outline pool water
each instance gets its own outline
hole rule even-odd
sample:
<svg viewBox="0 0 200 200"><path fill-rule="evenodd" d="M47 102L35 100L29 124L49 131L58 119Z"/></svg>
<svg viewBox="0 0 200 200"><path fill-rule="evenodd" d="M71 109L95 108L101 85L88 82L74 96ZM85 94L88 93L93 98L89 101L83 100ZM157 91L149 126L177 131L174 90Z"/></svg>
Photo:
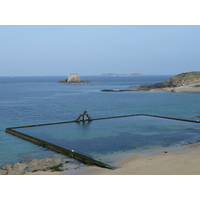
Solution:
<svg viewBox="0 0 200 200"><path fill-rule="evenodd" d="M112 158L114 155L117 159L121 159L117 155L128 152L137 152L145 149L150 151L156 148L163 147L167 147L191 143L200 140L200 125L197 123L187 122L147 116L133 116L129 117L113 118L82 122L76 123L76 122L53 125L49 125L34 127L16 128L15 130L48 142L76 152L90 157L108 164L113 164L113 160Z"/></svg>

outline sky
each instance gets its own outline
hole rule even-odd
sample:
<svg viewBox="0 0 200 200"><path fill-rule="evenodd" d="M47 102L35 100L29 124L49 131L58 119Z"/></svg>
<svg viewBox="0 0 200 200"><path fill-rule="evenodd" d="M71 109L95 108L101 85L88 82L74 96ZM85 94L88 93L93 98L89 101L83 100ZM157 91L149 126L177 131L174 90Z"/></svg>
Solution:
<svg viewBox="0 0 200 200"><path fill-rule="evenodd" d="M105 73L121 73L126 74L137 73L141 73L145 75L174 75L185 72L194 71L200 71L200 26L186 25L183 26L179 25L6 25L0 25L0 76L64 76L70 73L78 73L81 75L99 75Z"/></svg>

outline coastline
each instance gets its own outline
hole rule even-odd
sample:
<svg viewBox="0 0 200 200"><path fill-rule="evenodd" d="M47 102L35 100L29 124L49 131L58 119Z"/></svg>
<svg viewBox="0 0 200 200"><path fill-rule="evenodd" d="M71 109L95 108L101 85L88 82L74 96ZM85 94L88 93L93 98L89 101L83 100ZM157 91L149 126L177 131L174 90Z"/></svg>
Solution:
<svg viewBox="0 0 200 200"><path fill-rule="evenodd" d="M188 86L172 87L161 88L151 89L148 91L157 91L172 92L200 92L200 87L194 87L194 85L188 85Z"/></svg>
<svg viewBox="0 0 200 200"><path fill-rule="evenodd" d="M45 171L47 172L40 171L31 173L27 173L24 175L200 175L200 142L195 143L186 145L178 147L173 147L169 148L164 151L155 152L153 155L143 156L139 154L135 154L116 164L117 168L113 170L102 168L95 166L88 166L84 165L77 169L65 170L61 172L55 172Z"/></svg>
<svg viewBox="0 0 200 200"><path fill-rule="evenodd" d="M131 89L122 89L118 90L112 89L103 89L100 91L105 92L125 92L129 91L130 92L147 91L154 91L171 92L200 92L200 88L199 84L198 87L193 84L193 85L182 86L178 87L167 87L161 88L145 89L140 89L140 87L136 86L132 86L128 87Z"/></svg>
<svg viewBox="0 0 200 200"><path fill-rule="evenodd" d="M200 144L196 143L180 147L169 149L167 153L163 152L157 153L153 155L149 156L142 157L138 155L133 156L123 161L118 164L118 168L114 170L98 169L94 169L87 173L87 175L200 175L200 169L199 167L200 163Z"/></svg>

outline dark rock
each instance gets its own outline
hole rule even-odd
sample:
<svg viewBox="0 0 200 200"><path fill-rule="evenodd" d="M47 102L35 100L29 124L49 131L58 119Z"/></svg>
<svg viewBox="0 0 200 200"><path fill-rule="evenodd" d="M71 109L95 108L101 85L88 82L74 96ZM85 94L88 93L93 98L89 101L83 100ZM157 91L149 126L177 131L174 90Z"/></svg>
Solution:
<svg viewBox="0 0 200 200"><path fill-rule="evenodd" d="M200 84L196 84L198 85L196 85L192 86L197 88L200 87Z"/></svg>
<svg viewBox="0 0 200 200"><path fill-rule="evenodd" d="M100 91L105 92L118 92L131 91L136 91L134 90L127 90L129 89L125 90L116 90L108 89L104 89Z"/></svg>

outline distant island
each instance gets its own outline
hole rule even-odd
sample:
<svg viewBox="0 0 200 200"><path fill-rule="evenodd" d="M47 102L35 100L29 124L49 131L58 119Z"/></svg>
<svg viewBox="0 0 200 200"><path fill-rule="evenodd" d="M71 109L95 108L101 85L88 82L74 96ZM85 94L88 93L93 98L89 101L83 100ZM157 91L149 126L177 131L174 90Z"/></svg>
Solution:
<svg viewBox="0 0 200 200"><path fill-rule="evenodd" d="M77 74L79 73L73 73L69 75L68 78L57 82L57 83L72 84L88 84L93 82L90 81L85 81L81 80L79 75Z"/></svg>
<svg viewBox="0 0 200 200"><path fill-rule="evenodd" d="M200 71L192 71L194 72L182 73L177 75L171 78L170 78L164 82L154 84L144 85L138 86L136 89L136 86L132 86L129 88L133 88L138 91L158 91L177 92L200 92Z"/></svg>
<svg viewBox="0 0 200 200"><path fill-rule="evenodd" d="M139 73L126 74L122 74L110 73L103 73L105 74L101 74L101 76L143 76L143 74Z"/></svg>

